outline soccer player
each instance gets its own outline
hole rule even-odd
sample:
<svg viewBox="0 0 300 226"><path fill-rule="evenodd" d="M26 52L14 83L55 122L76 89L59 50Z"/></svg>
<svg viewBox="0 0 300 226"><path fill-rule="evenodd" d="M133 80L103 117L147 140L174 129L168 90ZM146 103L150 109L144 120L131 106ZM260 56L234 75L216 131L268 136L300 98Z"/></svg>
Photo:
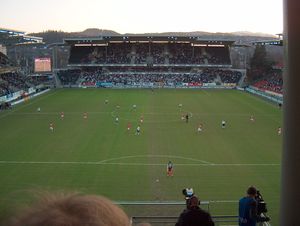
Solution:
<svg viewBox="0 0 300 226"><path fill-rule="evenodd" d="M106 99L105 102L105 104L108 104L108 99Z"/></svg>
<svg viewBox="0 0 300 226"><path fill-rule="evenodd" d="M54 132L54 123L51 122L49 125L49 128L51 132Z"/></svg>
<svg viewBox="0 0 300 226"><path fill-rule="evenodd" d="M170 160L167 164L167 176L173 176L173 164Z"/></svg>
<svg viewBox="0 0 300 226"><path fill-rule="evenodd" d="M140 123L143 124L144 120L143 114L140 118Z"/></svg>
<svg viewBox="0 0 300 226"><path fill-rule="evenodd" d="M133 110L136 110L137 106L135 103L133 106Z"/></svg>
<svg viewBox="0 0 300 226"><path fill-rule="evenodd" d="M252 116L251 114L250 119L251 122L255 122L255 119L253 115Z"/></svg>
<svg viewBox="0 0 300 226"><path fill-rule="evenodd" d="M185 118L184 113L181 117L182 122Z"/></svg>
<svg viewBox="0 0 300 226"><path fill-rule="evenodd" d="M199 124L197 129L198 133L202 132L203 128L203 125L201 123Z"/></svg>
<svg viewBox="0 0 300 226"><path fill-rule="evenodd" d="M137 127L135 135L140 135L140 131L141 131L140 125L137 126L139 127Z"/></svg>
<svg viewBox="0 0 300 226"><path fill-rule="evenodd" d="M127 131L130 131L131 127L131 123L129 122L128 121L127 127Z"/></svg>
<svg viewBox="0 0 300 226"><path fill-rule="evenodd" d="M185 120L187 124L188 123L189 117L188 112L185 116Z"/></svg>
<svg viewBox="0 0 300 226"><path fill-rule="evenodd" d="M115 123L118 124L119 122L119 117L117 115L115 118Z"/></svg>
<svg viewBox="0 0 300 226"><path fill-rule="evenodd" d="M64 112L61 112L61 116L60 114L61 118L62 121L64 118Z"/></svg>
<svg viewBox="0 0 300 226"><path fill-rule="evenodd" d="M282 133L282 128L280 127L278 127L277 134L280 136Z"/></svg>
<svg viewBox="0 0 300 226"><path fill-rule="evenodd" d="M86 112L83 113L83 118L86 119L88 118L88 113Z"/></svg>
<svg viewBox="0 0 300 226"><path fill-rule="evenodd" d="M222 120L221 125L223 130L226 126L226 124L225 120Z"/></svg>
<svg viewBox="0 0 300 226"><path fill-rule="evenodd" d="M41 110L41 108L39 106L37 109L37 112L40 112Z"/></svg>
<svg viewBox="0 0 300 226"><path fill-rule="evenodd" d="M183 105L181 104L178 105L178 106L181 112L181 110Z"/></svg>

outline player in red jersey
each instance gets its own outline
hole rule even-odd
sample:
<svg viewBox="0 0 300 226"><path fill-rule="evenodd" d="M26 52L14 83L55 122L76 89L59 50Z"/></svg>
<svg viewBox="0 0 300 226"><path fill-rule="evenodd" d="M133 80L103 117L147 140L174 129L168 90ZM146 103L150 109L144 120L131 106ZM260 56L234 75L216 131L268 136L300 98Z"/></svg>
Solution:
<svg viewBox="0 0 300 226"><path fill-rule="evenodd" d="M132 123L128 122L127 127L127 131L130 131L131 129L131 124Z"/></svg>
<svg viewBox="0 0 300 226"><path fill-rule="evenodd" d="M62 121L64 118L64 112L61 112L61 116L60 114L61 118Z"/></svg>
<svg viewBox="0 0 300 226"><path fill-rule="evenodd" d="M170 160L167 164L167 176L173 176L173 164Z"/></svg>

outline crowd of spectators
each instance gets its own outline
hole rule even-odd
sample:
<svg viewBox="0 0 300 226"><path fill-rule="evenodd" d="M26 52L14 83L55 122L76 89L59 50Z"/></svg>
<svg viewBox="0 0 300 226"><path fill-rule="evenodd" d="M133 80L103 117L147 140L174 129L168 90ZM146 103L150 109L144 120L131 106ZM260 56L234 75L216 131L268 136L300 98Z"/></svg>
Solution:
<svg viewBox="0 0 300 226"><path fill-rule="evenodd" d="M149 65L156 64L190 64L203 65L207 64L218 65L227 65L231 64L228 47L208 47L192 46L191 43L160 43L162 44L154 43L109 43L108 45L98 46L75 46L71 48L70 56L69 60L71 64L145 64Z"/></svg>
<svg viewBox="0 0 300 226"><path fill-rule="evenodd" d="M69 70L62 70L57 73L58 76L63 86L64 85L72 85L76 84L77 80L78 80L80 75L81 75L81 71L80 69L76 69L72 70L73 69Z"/></svg>
<svg viewBox="0 0 300 226"><path fill-rule="evenodd" d="M264 78L254 83L254 86L262 90L266 90L282 94L283 92L283 82L282 71L280 70L273 70L272 72L264 76Z"/></svg>
<svg viewBox="0 0 300 226"><path fill-rule="evenodd" d="M190 61L192 58L192 47L188 44L170 44L169 47L169 52L170 54L169 59L169 63L172 64L189 64L192 62Z"/></svg>
<svg viewBox="0 0 300 226"><path fill-rule="evenodd" d="M27 77L27 81L31 84L35 86L37 86L41 84L48 84L53 82L54 81L47 76L49 75L37 75L35 76L29 76Z"/></svg>
<svg viewBox="0 0 300 226"><path fill-rule="evenodd" d="M8 94L19 90L28 89L29 87L28 82L27 84L25 76L18 74L20 73L14 72L10 72L6 73L0 74L0 96L6 95Z"/></svg>
<svg viewBox="0 0 300 226"><path fill-rule="evenodd" d="M222 70L217 70L216 69L215 74L218 74L220 76L222 83L238 83L240 80L242 76L242 73L240 71L236 71L226 70L228 71Z"/></svg>
<svg viewBox="0 0 300 226"><path fill-rule="evenodd" d="M207 55L207 59L209 64L230 64L229 50L228 48L220 47L214 47L212 48L206 48Z"/></svg>
<svg viewBox="0 0 300 226"><path fill-rule="evenodd" d="M155 71L142 72L132 71L114 71L112 72L99 70L93 71L82 71L79 80L81 84L94 83L100 82L105 83L121 84L126 85L130 85L138 83L161 83L165 84L188 83L211 83L215 82L220 78L222 83L238 83L241 77L241 72L229 70L211 69L205 69L200 71L194 72L177 72ZM70 72L69 76L72 77L72 72ZM77 81L78 72L75 80Z"/></svg>
<svg viewBox="0 0 300 226"><path fill-rule="evenodd" d="M0 53L0 69L2 67L11 66L11 63L7 56L1 52Z"/></svg>
<svg viewBox="0 0 300 226"><path fill-rule="evenodd" d="M37 77L26 76L18 72L6 72L8 73L4 73L0 74L0 97L3 96L16 92L20 90L26 90L31 87L40 85L40 84L44 83L49 82L49 80L48 76L35 76Z"/></svg>
<svg viewBox="0 0 300 226"><path fill-rule="evenodd" d="M8 86L7 83L6 83L2 81L0 81L0 97L6 95L10 93L11 91Z"/></svg>

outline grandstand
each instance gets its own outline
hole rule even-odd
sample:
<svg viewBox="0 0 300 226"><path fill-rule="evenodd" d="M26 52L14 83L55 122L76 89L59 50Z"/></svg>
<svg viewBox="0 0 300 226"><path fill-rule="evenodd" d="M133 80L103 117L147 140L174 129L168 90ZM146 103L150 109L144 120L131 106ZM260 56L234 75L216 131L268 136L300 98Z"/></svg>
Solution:
<svg viewBox="0 0 300 226"><path fill-rule="evenodd" d="M43 39L39 37L29 36L24 32L10 29L6 29L0 28L0 44L1 48L0 55L0 102L10 105L23 99L25 94L26 95L32 96L41 91L44 90L53 85L52 79L50 74L44 73L34 74L34 61L36 57L47 56L51 56L51 54L45 52L45 46L43 46ZM41 50L43 51L36 51Z"/></svg>
<svg viewBox="0 0 300 226"><path fill-rule="evenodd" d="M223 87L234 87L241 83L244 76L244 70L233 70L230 55L230 48L234 41L205 39L198 37L166 36L105 36L96 38L71 38L63 40L70 48L69 67L77 68L81 68L82 73L78 72L74 75L74 70L64 70L57 73L62 85L70 86L107 87L142 87L146 88L153 87L159 87L196 88L219 85L223 85Z"/></svg>
<svg viewBox="0 0 300 226"><path fill-rule="evenodd" d="M199 37L152 36L109 36L111 37L87 38L75 38L65 39L65 43L71 46L70 60L69 63L73 66L108 66L149 66L156 67L160 66L169 67L176 67L180 66L189 67L231 67L229 52L230 48L234 41L222 40L206 40Z"/></svg>

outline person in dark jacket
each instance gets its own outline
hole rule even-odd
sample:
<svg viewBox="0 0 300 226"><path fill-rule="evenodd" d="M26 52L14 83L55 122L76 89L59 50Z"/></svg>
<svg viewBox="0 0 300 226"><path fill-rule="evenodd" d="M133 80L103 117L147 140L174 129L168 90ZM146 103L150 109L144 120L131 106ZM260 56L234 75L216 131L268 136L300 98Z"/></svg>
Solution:
<svg viewBox="0 0 300 226"><path fill-rule="evenodd" d="M240 199L239 202L239 226L254 226L256 225L257 217L257 203L255 198L257 194L257 190L255 187L251 186L247 189L247 196Z"/></svg>
<svg viewBox="0 0 300 226"><path fill-rule="evenodd" d="M187 199L187 209L184 210L179 217L179 218L175 226L214 226L214 223L209 213L203 210L199 207L200 202L196 196L192 196L188 201Z"/></svg>

